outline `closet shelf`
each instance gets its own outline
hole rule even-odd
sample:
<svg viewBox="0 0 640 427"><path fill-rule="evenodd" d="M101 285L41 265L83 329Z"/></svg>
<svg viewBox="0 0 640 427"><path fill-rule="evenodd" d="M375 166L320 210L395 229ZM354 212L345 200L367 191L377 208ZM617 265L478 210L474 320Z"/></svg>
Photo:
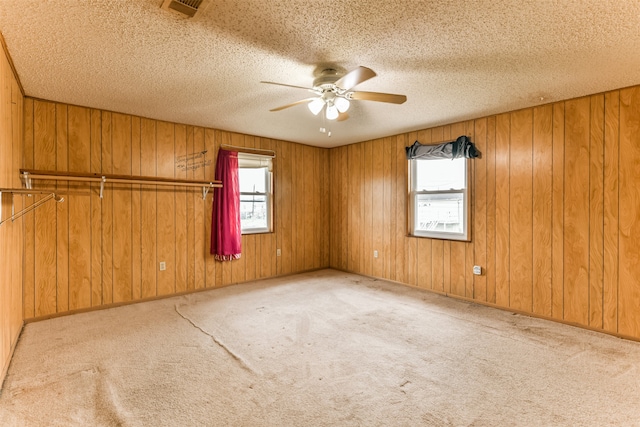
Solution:
<svg viewBox="0 0 640 427"><path fill-rule="evenodd" d="M159 185L170 186L197 187L201 187L203 199L205 198L211 188L222 188L222 181L202 181L182 179L142 176L89 173L65 172L25 169L21 169L20 173L27 189L32 189L32 179L59 180L64 181L87 182L100 182L100 198L103 198L104 183L127 184Z"/></svg>
<svg viewBox="0 0 640 427"><path fill-rule="evenodd" d="M34 209L52 199L58 202L63 202L65 199L50 191L44 191L28 189L6 188L0 188L0 225L9 220L13 221L18 218ZM15 210L15 206L13 196L15 194L26 194L30 196L34 194L46 194L47 196L40 199L27 207L16 213ZM8 193L12 195L11 216L6 219L2 220L2 201L3 193Z"/></svg>

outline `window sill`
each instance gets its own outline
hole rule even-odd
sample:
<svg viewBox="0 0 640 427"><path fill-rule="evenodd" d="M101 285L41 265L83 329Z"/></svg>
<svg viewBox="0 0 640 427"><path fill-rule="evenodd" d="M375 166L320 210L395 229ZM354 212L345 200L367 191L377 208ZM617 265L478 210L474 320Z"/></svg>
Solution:
<svg viewBox="0 0 640 427"><path fill-rule="evenodd" d="M243 231L242 230L241 235L247 235L266 234L274 234L274 231L266 230L246 230L248 231Z"/></svg>
<svg viewBox="0 0 640 427"><path fill-rule="evenodd" d="M410 234L405 234L405 236L410 238L427 239L446 241L459 242L467 242L467 243L471 242L471 238L466 238L462 237L458 238L454 238L445 236L426 236Z"/></svg>

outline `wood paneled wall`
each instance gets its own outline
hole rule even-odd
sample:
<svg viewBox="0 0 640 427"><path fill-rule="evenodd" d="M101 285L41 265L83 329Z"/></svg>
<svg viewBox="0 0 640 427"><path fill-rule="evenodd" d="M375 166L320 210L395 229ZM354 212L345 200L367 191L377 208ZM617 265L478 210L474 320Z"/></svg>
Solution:
<svg viewBox="0 0 640 427"><path fill-rule="evenodd" d="M8 221L0 226L0 386L1 386L10 362L12 354L23 324L22 307L22 218L15 221ZM22 120L23 98L18 81L13 73L4 50L0 48L0 188L21 188L19 170L22 160ZM5 193L2 199L2 220L11 216L12 196ZM16 195L14 200L16 212L22 209L24 196Z"/></svg>
<svg viewBox="0 0 640 427"><path fill-rule="evenodd" d="M332 267L390 280L634 338L640 339L640 174L640 86L606 93L332 149L330 153L331 207L330 263ZM408 237L406 224L407 170L404 147L417 139L424 144L448 141L464 134L470 136L482 153L482 157L472 161L472 242L458 242ZM481 265L484 271L480 277L472 274L472 265ZM373 258L373 250L378 250L379 258Z"/></svg>
<svg viewBox="0 0 640 427"><path fill-rule="evenodd" d="M28 319L83 309L226 285L329 266L328 212L329 188L327 166L329 150L282 141L147 119L134 116L27 98L24 107L24 167L48 170L139 175L213 180L217 152L221 144L270 149L276 152L274 163L274 233L243 236L241 260L219 263L209 256L212 194L202 201L201 189L106 184L103 199L99 199L99 185L35 182L35 186L54 187L65 196L65 203L47 204L24 217L24 317ZM182 168L184 156L206 151L206 167ZM166 271L159 271L159 261L166 261ZM278 247L283 255L276 257Z"/></svg>

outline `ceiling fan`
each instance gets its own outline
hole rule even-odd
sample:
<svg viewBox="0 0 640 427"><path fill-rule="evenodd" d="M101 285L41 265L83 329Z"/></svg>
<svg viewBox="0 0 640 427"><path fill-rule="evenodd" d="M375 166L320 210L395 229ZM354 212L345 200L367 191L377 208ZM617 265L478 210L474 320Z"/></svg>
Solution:
<svg viewBox="0 0 640 427"><path fill-rule="evenodd" d="M343 121L348 118L347 110L349 109L351 100L363 100L401 104L408 98L404 95L375 92L353 91L352 89L357 85L376 76L376 72L366 67L360 66L341 76L336 68L325 68L320 71L311 88L265 81L261 83L304 89L315 94L315 97L308 98L275 108L269 111L279 111L300 104L306 103L309 109L314 115L318 115L325 108L325 117L329 120Z"/></svg>

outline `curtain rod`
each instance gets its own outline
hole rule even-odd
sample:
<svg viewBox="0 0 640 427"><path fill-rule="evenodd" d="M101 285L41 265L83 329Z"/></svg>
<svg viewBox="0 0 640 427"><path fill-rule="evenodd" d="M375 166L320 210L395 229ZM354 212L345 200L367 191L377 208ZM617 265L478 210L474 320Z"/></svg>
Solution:
<svg viewBox="0 0 640 427"><path fill-rule="evenodd" d="M221 144L221 148L226 147L224 148L229 148L237 150L237 151L251 154L255 154L262 155L272 158L276 158L276 154L275 151L271 150L262 149L247 147L236 146L228 144Z"/></svg>

